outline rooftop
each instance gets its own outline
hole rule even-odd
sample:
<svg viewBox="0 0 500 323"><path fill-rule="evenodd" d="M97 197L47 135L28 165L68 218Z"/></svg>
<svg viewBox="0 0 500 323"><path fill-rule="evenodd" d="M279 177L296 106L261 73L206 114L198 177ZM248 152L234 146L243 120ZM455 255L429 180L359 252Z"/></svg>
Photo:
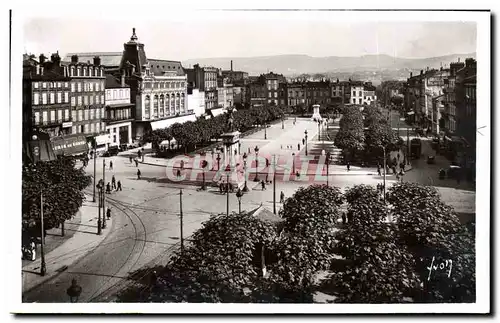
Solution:
<svg viewBox="0 0 500 323"><path fill-rule="evenodd" d="M185 72L180 61L167 60L157 59L148 59L148 61L150 65L151 70L155 76L160 76L164 74L164 72L176 72L178 76L182 76L185 75Z"/></svg>
<svg viewBox="0 0 500 323"><path fill-rule="evenodd" d="M63 60L65 62L71 62L71 56L76 55L78 56L78 62L86 62L88 61L93 62L94 57L98 56L101 60L101 65L108 67L114 67L119 66L122 58L122 52L82 52L78 53L68 53Z"/></svg>
<svg viewBox="0 0 500 323"><path fill-rule="evenodd" d="M123 86L122 87L121 81L112 75L107 74L106 77L105 89L120 88L128 88L130 87L126 84Z"/></svg>

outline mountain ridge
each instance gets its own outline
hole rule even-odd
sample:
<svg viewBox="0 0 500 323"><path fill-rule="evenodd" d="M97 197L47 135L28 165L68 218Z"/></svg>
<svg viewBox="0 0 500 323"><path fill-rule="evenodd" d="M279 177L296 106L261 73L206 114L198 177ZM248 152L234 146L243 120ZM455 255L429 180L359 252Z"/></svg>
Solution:
<svg viewBox="0 0 500 323"><path fill-rule="evenodd" d="M270 71L288 76L302 74L321 73L350 72L355 73L359 72L383 70L417 70L429 68L438 68L442 66L449 66L450 63L456 61L460 58L463 62L468 57L476 58L476 53L454 54L424 58L409 58L395 57L384 54L369 54L355 57L345 56L333 56L315 57L303 54L290 54L248 57L234 57L200 58L190 59L182 61L183 67L189 67L197 63L203 66L212 66L228 70L230 69L230 61L233 60L233 70L247 72L251 75L257 75Z"/></svg>

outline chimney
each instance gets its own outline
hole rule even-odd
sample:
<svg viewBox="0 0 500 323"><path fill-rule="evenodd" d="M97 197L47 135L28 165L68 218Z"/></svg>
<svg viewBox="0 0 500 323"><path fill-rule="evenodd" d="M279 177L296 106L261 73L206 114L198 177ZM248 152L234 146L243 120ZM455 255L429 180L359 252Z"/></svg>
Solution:
<svg viewBox="0 0 500 323"><path fill-rule="evenodd" d="M231 65L230 63L231 69L231 73L233 70L233 60L231 60Z"/></svg>
<svg viewBox="0 0 500 323"><path fill-rule="evenodd" d="M61 59L58 53L58 52L51 54L51 60L54 64L56 66L60 66Z"/></svg>
<svg viewBox="0 0 500 323"><path fill-rule="evenodd" d="M72 55L71 58L71 63L78 63L78 56L76 55Z"/></svg>
<svg viewBox="0 0 500 323"><path fill-rule="evenodd" d="M93 59L93 62L95 66L100 66L101 64L101 60L99 56L95 56Z"/></svg>
<svg viewBox="0 0 500 323"><path fill-rule="evenodd" d="M125 87L125 72L123 69L121 76L121 86L124 87Z"/></svg>
<svg viewBox="0 0 500 323"><path fill-rule="evenodd" d="M410 72L410 78L412 78L412 72Z"/></svg>
<svg viewBox="0 0 500 323"><path fill-rule="evenodd" d="M40 64L44 64L45 62L46 57L45 57L43 53L41 54L40 54L39 58L39 62Z"/></svg>
<svg viewBox="0 0 500 323"><path fill-rule="evenodd" d="M40 66L38 63L36 66L36 75L40 75Z"/></svg>
<svg viewBox="0 0 500 323"><path fill-rule="evenodd" d="M420 75L423 75L423 70L421 70L420 73Z"/></svg>

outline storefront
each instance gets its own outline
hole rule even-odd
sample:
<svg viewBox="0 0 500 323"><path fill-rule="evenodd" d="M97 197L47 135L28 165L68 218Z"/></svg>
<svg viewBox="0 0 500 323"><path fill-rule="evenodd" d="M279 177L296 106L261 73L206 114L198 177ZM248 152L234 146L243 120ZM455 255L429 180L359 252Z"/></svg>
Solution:
<svg viewBox="0 0 500 323"><path fill-rule="evenodd" d="M55 137L51 139L51 142L55 155L73 156L87 153L89 149L86 138L83 136L73 136L69 137Z"/></svg>
<svg viewBox="0 0 500 323"><path fill-rule="evenodd" d="M99 155L103 154L108 149L108 145L111 143L110 136L109 134L102 134L104 135L99 135L95 137L96 145L96 153Z"/></svg>

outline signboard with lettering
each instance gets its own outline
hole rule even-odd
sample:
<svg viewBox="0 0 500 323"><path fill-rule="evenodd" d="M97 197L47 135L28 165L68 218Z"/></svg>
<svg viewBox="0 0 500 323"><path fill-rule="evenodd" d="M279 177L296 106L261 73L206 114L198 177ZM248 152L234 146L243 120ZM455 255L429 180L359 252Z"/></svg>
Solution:
<svg viewBox="0 0 500 323"><path fill-rule="evenodd" d="M88 145L85 136L77 136L75 137L61 137L53 138L51 141L54 152L57 155L67 155L67 156L85 153L88 151Z"/></svg>
<svg viewBox="0 0 500 323"><path fill-rule="evenodd" d="M69 122L65 122L62 124L62 128L67 128L72 127L73 123L71 121Z"/></svg>

